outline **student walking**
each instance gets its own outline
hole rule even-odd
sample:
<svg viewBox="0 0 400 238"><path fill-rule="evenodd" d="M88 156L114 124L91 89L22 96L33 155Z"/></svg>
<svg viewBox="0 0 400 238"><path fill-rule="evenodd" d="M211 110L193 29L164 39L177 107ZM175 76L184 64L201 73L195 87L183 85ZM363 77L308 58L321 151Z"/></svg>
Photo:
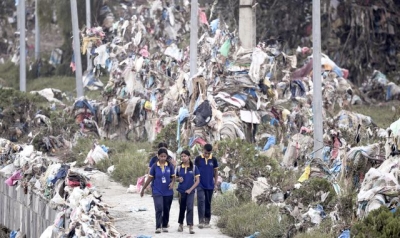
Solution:
<svg viewBox="0 0 400 238"><path fill-rule="evenodd" d="M183 223L185 216L185 210L186 212L186 221L189 228L189 233L194 235L193 224L193 218L194 196L194 190L198 185L200 181L198 176L200 176L198 168L194 165L190 159L190 152L186 150L181 152L181 158L182 162L180 166L177 167L176 174L179 184L177 190L179 194L180 209L178 221L179 225L178 232L183 232Z"/></svg>
<svg viewBox="0 0 400 238"><path fill-rule="evenodd" d="M168 232L168 227L170 210L173 198L173 189L175 182L175 178L174 167L169 163L167 161L168 154L167 149L163 148L158 150L158 161L150 167L149 178L147 180L140 193L140 196L143 197L146 188L152 181L152 188L154 205L155 209L156 225L156 229L155 233Z"/></svg>
<svg viewBox="0 0 400 238"><path fill-rule="evenodd" d="M213 148L211 144L205 144L203 150L203 155L195 157L195 165L198 169L200 173L200 183L197 188L197 200L198 206L199 228L210 228L211 212L211 203L214 190L218 177L218 163L216 158L212 154L212 150Z"/></svg>

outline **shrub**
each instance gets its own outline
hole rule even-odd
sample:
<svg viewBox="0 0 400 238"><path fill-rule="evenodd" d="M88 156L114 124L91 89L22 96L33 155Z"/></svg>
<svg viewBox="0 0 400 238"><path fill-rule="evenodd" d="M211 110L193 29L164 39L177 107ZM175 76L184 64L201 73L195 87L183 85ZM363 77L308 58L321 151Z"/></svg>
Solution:
<svg viewBox="0 0 400 238"><path fill-rule="evenodd" d="M260 206L252 202L238 206L231 207L228 211L221 215L216 225L221 228L222 232L230 236L240 238L248 236L256 232L260 232L260 237L283 237L288 226L288 220L286 216L279 213L279 208L275 206L268 207L263 205Z"/></svg>
<svg viewBox="0 0 400 238"><path fill-rule="evenodd" d="M212 211L213 215L220 216L224 214L230 209L233 207L239 206L240 204L238 199L235 195L234 192L228 192L224 194L218 194L218 196L215 196L212 201Z"/></svg>
<svg viewBox="0 0 400 238"><path fill-rule="evenodd" d="M372 211L365 219L358 222L352 226L351 231L351 237L360 238L381 238L400 237L400 212L398 208L393 214L386 206L381 206L380 208Z"/></svg>
<svg viewBox="0 0 400 238"><path fill-rule="evenodd" d="M295 235L294 238L316 238L314 237L323 238L331 238L338 237L334 235L332 229L332 220L328 218L327 218L323 220L319 226L319 227L312 228L306 232L302 232Z"/></svg>
<svg viewBox="0 0 400 238"><path fill-rule="evenodd" d="M325 201L320 203L324 208L329 205L336 195L332 185L326 179L320 178L311 178L305 181L302 186L298 189L293 190L292 195L288 198L288 202L290 203L296 200L301 203L305 206L312 205L316 205L313 201L320 201L321 197L319 192L325 192L323 193L329 192L329 194Z"/></svg>
<svg viewBox="0 0 400 238"><path fill-rule="evenodd" d="M160 133L158 133L156 138L152 144L153 149L156 150L158 149L158 145L160 142L164 142L168 144L168 149L172 151L177 151L178 149L178 144L176 140L177 132L177 122L172 122L163 128Z"/></svg>

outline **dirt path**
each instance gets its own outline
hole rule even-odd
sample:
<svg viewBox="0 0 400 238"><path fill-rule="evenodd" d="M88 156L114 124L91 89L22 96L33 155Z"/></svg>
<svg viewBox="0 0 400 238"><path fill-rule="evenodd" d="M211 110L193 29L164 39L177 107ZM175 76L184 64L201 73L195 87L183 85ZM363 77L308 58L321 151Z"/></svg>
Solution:
<svg viewBox="0 0 400 238"><path fill-rule="evenodd" d="M126 193L127 188L116 182L111 182L107 175L103 173L97 172L91 176L91 180L98 190L103 195L102 200L114 208L109 209L110 213L115 219L115 225L117 229L122 235L126 235L132 237L143 235L154 237L175 237L179 236L188 237L208 237L217 238L230 237L222 234L215 224L215 216L212 220L212 228L206 229L200 229L195 226L195 234L191 235L188 232L188 228L184 226L184 233L177 232L178 227L177 218L178 220L179 208L178 201L174 199L171 210L170 217L170 227L168 233L155 234L155 214L152 196L146 195L142 198L137 193L131 194ZM197 206L194 207L194 223L198 225ZM142 208L143 206L148 211L130 211L134 208Z"/></svg>

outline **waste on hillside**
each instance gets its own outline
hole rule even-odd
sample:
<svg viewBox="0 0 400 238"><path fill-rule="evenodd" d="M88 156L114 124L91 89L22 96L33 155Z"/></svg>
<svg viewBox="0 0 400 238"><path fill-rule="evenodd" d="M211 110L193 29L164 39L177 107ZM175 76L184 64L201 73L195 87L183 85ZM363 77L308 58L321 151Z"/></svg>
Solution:
<svg viewBox="0 0 400 238"><path fill-rule="evenodd" d="M65 108L79 126L76 136L92 135L104 139L146 139L153 141L162 128L172 123L177 123L176 138L169 139L178 143L177 153L187 147L199 151L205 143L217 144L221 140L245 140L254 144L258 154L275 159L280 169L293 175L294 186L283 187L260 173L263 169L274 172L271 165L245 177L241 177L241 171L244 165L235 161L235 154L227 152L221 157L220 170L217 186L222 193L230 191L246 192L255 203L280 206L281 212L296 219L296 229L303 230L321 224L324 219L331 218L335 226L339 224L347 217L339 214L339 203L331 198L343 195L345 188L351 185L358 189L357 204L357 218L363 218L371 211L383 205L394 207L396 202L398 180L396 174L399 140L389 139L392 132L398 138L400 129L399 120L390 126L391 132L383 128L378 128L371 117L352 111L352 105L399 99L400 87L379 71L375 71L367 82L359 89L351 83L352 72L341 65L343 60L334 61L338 56L322 54L321 65L323 120L324 133L321 159L314 158L313 131L313 64L312 49L300 46L297 51L288 51L279 40L272 39L260 42L252 49L244 49L241 45L236 29L230 29L224 20L214 15L207 16L203 10L199 11L198 69L195 75L190 76L189 32L190 28L190 5L186 0L185 4L166 3L159 0L138 6L121 4L120 13L123 18L115 17L110 8L104 5L100 11L102 27L93 27L82 32L81 52L90 56L94 67L83 76L84 86L90 90L102 90L103 100L96 101L85 97L76 99L71 107ZM55 207L65 207L75 212L71 219L90 224L91 212L107 221L112 219L105 215L106 205L95 195L89 178L58 162L51 164L43 160L44 155L31 150L46 166L42 180L34 183L36 189L42 189ZM7 184L17 186L26 172L20 167L32 160L31 156L20 157L29 147L24 148L6 140L2 150L2 169L9 177ZM44 153L53 153L62 148L69 148L74 143L61 136L41 136L31 135L33 143ZM107 149L95 143L88 153L85 162L93 166L108 158ZM55 129L48 116L38 111L32 120L43 129L50 131ZM51 102L60 103L59 92L52 88L36 92ZM13 139L29 133L16 119L10 129ZM127 193L139 192L147 177L143 176L127 189ZM45 186L50 184L59 186L71 194L67 198ZM50 58L53 65L59 64L63 51L55 50ZM55 224L60 227L68 217L61 211ZM99 78L105 72L110 76L107 84L103 85ZM117 234L113 227L107 223L106 232ZM94 211L85 207L92 201L98 209ZM88 232L101 232L96 226ZM108 174L112 173L115 167L109 167ZM71 62L72 71L76 66ZM14 61L19 60L16 53ZM51 232L52 227L45 232Z"/></svg>
<svg viewBox="0 0 400 238"><path fill-rule="evenodd" d="M33 145L17 144L1 138L0 143L1 156L0 165L0 173L7 178L6 185L21 189L26 193L35 193L49 201L50 206L58 211L54 224L46 229L43 233L41 237L61 236L73 232L77 235L85 235L96 237L104 236L111 237L121 237L112 224L113 218L108 215L108 205L102 202L100 195L90 180L90 176L86 175L73 166L77 163L63 163L54 157L49 157L41 152L34 150Z"/></svg>

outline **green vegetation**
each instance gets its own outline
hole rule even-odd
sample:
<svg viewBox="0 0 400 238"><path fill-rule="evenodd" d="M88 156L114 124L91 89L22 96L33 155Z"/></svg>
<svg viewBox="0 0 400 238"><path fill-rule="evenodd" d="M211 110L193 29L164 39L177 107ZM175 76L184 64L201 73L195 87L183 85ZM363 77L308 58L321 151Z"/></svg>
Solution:
<svg viewBox="0 0 400 238"><path fill-rule="evenodd" d="M400 212L398 208L393 214L386 206L382 206L378 209L373 211L363 220L358 222L352 226L351 231L351 237L360 238L385 238L400 237Z"/></svg>
<svg viewBox="0 0 400 238"><path fill-rule="evenodd" d="M112 174L112 178L126 186L132 184L136 184L137 178L145 175L149 160L149 153L151 150L151 143L138 143L123 141L100 140L97 144L104 145L109 148L109 160L104 160L94 166L102 172L107 172L107 168L112 165L116 166ZM94 141L93 139L84 138L78 140L77 144L73 147L73 151L71 157L72 161L76 160L78 166L84 166L84 162L86 157L93 145Z"/></svg>
<svg viewBox="0 0 400 238"><path fill-rule="evenodd" d="M310 205L314 205L321 204L324 208L330 205L334 198L335 198L336 194L333 187L330 182L323 178L311 178L302 183L302 186L298 189L293 190L293 191L287 202L291 203L293 201L297 201L302 203L306 207ZM321 195L320 191L324 193L329 192L329 194L323 203L319 201L321 201ZM317 200L317 203L313 202Z"/></svg>
<svg viewBox="0 0 400 238"><path fill-rule="evenodd" d="M332 223L331 219L327 218L323 220L319 226L320 227L310 228L310 230L304 232L300 232L295 235L294 238L334 238L338 237L334 235Z"/></svg>
<svg viewBox="0 0 400 238"><path fill-rule="evenodd" d="M224 214L234 207L241 205L238 199L233 192L227 192L223 194L219 194L213 198L212 203L212 214L215 215L220 216Z"/></svg>
<svg viewBox="0 0 400 238"><path fill-rule="evenodd" d="M168 149L172 151L177 151L178 149L178 144L176 140L177 130L177 122L172 122L163 128L159 134L158 132L156 139L153 141L152 146L154 150L157 150L158 149L158 145L160 142L164 142L168 144Z"/></svg>
<svg viewBox="0 0 400 238"><path fill-rule="evenodd" d="M232 207L222 214L218 219L217 226L220 227L223 233L236 238L241 238L255 233L256 232L260 232L260 237L284 237L289 224L289 220L287 216L280 213L278 207L274 206L257 205L256 203L250 202L241 204L241 205Z"/></svg>

